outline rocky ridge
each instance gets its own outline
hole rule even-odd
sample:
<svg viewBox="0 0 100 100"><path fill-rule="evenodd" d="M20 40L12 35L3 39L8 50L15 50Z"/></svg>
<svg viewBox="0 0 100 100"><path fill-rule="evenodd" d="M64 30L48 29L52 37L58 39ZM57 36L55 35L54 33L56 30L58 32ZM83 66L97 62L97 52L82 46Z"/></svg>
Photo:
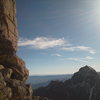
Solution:
<svg viewBox="0 0 100 100"><path fill-rule="evenodd" d="M52 81L48 86L44 87L42 87L34 91L33 95L39 96L38 95L43 97L44 96L50 98L52 100L100 100L100 75L92 68L88 66L85 66L83 67L77 72L73 75L71 79L67 80L64 82L56 81Z"/></svg>

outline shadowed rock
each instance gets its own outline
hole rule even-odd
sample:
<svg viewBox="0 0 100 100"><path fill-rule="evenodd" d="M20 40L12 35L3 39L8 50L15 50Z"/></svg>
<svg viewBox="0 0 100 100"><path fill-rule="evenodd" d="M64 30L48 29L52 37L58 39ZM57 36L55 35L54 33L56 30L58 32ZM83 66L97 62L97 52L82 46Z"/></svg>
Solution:
<svg viewBox="0 0 100 100"><path fill-rule="evenodd" d="M38 96L47 97L51 99L52 100L100 100L100 75L92 68L88 66L84 66L86 67L83 67L77 72L73 75L71 79L64 81L66 82L53 81L46 87L42 87L34 91L33 95Z"/></svg>

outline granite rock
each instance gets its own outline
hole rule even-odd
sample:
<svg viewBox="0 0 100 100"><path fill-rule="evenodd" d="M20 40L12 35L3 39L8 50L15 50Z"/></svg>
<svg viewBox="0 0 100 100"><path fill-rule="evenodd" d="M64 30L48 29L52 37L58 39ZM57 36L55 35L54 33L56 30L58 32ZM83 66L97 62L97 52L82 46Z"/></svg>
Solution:
<svg viewBox="0 0 100 100"><path fill-rule="evenodd" d="M16 55L17 48L18 36L17 26L16 17L16 4L15 0L0 0L0 100L32 100L32 91L33 93L31 86L25 83L25 82L29 75L29 73L28 69L27 69L24 61Z"/></svg>

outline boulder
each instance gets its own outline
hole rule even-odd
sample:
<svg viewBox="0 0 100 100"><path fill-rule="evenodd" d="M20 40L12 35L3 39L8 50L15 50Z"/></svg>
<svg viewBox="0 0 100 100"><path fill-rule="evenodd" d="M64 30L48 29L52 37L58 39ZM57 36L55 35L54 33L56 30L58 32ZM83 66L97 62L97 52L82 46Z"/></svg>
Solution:
<svg viewBox="0 0 100 100"><path fill-rule="evenodd" d="M11 100L13 100L13 98L16 98L14 100L31 100L32 98L31 99L32 95L32 90L31 85L29 88L27 85L23 84L19 84L19 85L14 86L12 90L13 92L12 91L13 95Z"/></svg>
<svg viewBox="0 0 100 100"><path fill-rule="evenodd" d="M11 56L13 55L1 55L0 58L0 64L1 64L8 68L13 69L13 73L12 78L13 78L21 80L26 80L28 77L29 73L25 66L25 62L17 56L15 55Z"/></svg>
<svg viewBox="0 0 100 100"><path fill-rule="evenodd" d="M12 77L13 73L14 70L12 69L6 68L1 65L0 66L2 66L2 69L0 71L0 100L13 100L14 97L14 100L32 100L32 91L33 93L32 88L29 84L25 84L25 82L21 80L17 79L13 79Z"/></svg>
<svg viewBox="0 0 100 100"><path fill-rule="evenodd" d="M3 65L0 65L0 70L4 69Z"/></svg>
<svg viewBox="0 0 100 100"><path fill-rule="evenodd" d="M2 72L3 77L6 78L11 78L12 72L13 72L12 69L8 68L0 70L0 72Z"/></svg>
<svg viewBox="0 0 100 100"><path fill-rule="evenodd" d="M12 91L11 88L7 87L7 83L5 81L3 76L1 72L0 73L0 100L9 100L10 99L12 95Z"/></svg>

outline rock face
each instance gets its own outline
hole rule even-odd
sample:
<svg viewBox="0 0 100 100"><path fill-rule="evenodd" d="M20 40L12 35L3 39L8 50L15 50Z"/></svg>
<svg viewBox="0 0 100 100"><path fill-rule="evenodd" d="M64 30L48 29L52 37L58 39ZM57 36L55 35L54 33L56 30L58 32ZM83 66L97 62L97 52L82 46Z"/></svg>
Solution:
<svg viewBox="0 0 100 100"><path fill-rule="evenodd" d="M31 100L32 98L32 89L30 85L26 84L25 83L25 82L28 77L29 73L27 69L26 70L25 62L16 55L17 47L18 34L17 30L16 17L16 5L15 0L0 0L0 100Z"/></svg>
<svg viewBox="0 0 100 100"><path fill-rule="evenodd" d="M33 95L40 96L44 96L50 98L52 100L100 100L100 75L92 68L88 66L84 66L86 67L82 67L77 73L75 73L71 79L64 81L66 82L53 81L46 87L42 87L34 91Z"/></svg>
<svg viewBox="0 0 100 100"><path fill-rule="evenodd" d="M15 4L15 0L0 0L0 54L8 54L12 55L10 54L15 54L17 49L17 45L18 35L16 23L16 13Z"/></svg>

